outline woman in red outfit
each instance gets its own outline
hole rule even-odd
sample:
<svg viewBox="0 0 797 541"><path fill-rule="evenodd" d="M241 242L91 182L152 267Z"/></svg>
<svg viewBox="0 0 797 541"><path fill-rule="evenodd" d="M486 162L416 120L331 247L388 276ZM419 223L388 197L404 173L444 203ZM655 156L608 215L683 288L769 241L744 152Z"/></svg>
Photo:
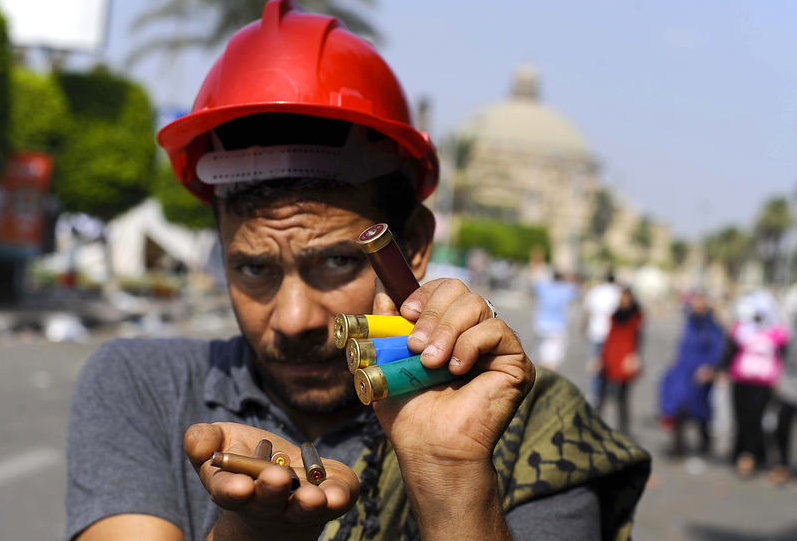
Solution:
<svg viewBox="0 0 797 541"><path fill-rule="evenodd" d="M641 335L643 324L643 314L630 289L624 287L618 308L612 316L610 330L604 343L601 356L602 362L603 384L599 392L597 408L600 413L605 403L606 396L610 388L616 389L619 415L619 430L627 434L630 423L628 407L629 384L637 377L641 369L641 364L639 353L641 346Z"/></svg>

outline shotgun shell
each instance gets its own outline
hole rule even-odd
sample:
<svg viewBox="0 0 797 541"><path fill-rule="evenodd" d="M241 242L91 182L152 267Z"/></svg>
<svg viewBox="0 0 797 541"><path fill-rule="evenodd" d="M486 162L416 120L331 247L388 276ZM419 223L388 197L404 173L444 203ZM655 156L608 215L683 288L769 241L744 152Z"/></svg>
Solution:
<svg viewBox="0 0 797 541"><path fill-rule="evenodd" d="M340 349L344 348L349 338L356 337L368 337L368 322L365 315L350 315L341 313L336 316L334 324L334 330L333 332L336 346Z"/></svg>
<svg viewBox="0 0 797 541"><path fill-rule="evenodd" d="M374 315L369 314L361 315L345 314L341 313L336 316L333 332L336 346L340 349L346 347L348 340L352 338L378 338L409 335L415 327L413 323L400 316Z"/></svg>
<svg viewBox="0 0 797 541"><path fill-rule="evenodd" d="M301 445L301 453L303 464L305 468L307 480L315 485L320 485L326 478L326 472L319 455L316 449L312 443L308 442Z"/></svg>
<svg viewBox="0 0 797 541"><path fill-rule="evenodd" d="M349 369L353 374L357 369L376 364L377 357L377 353L372 340L365 338L360 339L356 338L352 338L348 340L346 348L346 358Z"/></svg>
<svg viewBox="0 0 797 541"><path fill-rule="evenodd" d="M355 389L359 398L363 404L368 405L375 401L383 400L387 397L388 393L387 381L381 368L376 366L370 366L363 369L356 369L354 379Z"/></svg>
<svg viewBox="0 0 797 541"><path fill-rule="evenodd" d="M384 286L387 293L397 308L401 306L408 296L420 286L391 233L386 223L380 223L371 226L362 232L358 238L358 242L365 253L374 270Z"/></svg>
<svg viewBox="0 0 797 541"><path fill-rule="evenodd" d="M450 381L458 377L450 372L447 366L434 369L428 369L422 365L419 354L408 358L380 365L371 366L355 371L355 388L359 398L365 405L392 396L396 396L414 392L443 383Z"/></svg>
<svg viewBox="0 0 797 541"><path fill-rule="evenodd" d="M390 337L369 339L365 338L360 339L354 338L350 339L347 346L347 362L350 370L353 374L357 369L375 365L379 365L413 356L407 345L407 336L399 336L397 337Z"/></svg>

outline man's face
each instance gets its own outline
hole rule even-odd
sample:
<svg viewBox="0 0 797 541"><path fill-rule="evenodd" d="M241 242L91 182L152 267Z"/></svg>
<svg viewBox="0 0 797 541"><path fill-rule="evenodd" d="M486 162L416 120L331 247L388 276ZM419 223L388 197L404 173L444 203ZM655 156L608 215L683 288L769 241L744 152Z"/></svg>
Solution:
<svg viewBox="0 0 797 541"><path fill-rule="evenodd" d="M219 205L218 219L231 300L243 334L257 354L260 374L267 389L293 408L314 413L332 413L356 402L356 398L343 351L335 348L332 333L336 313L369 313L372 307L375 275L355 240L363 230L378 220L378 213L358 210L368 209L367 196L348 193L346 203L307 201L286 201L273 203L249 217L241 217L226 211L223 204Z"/></svg>

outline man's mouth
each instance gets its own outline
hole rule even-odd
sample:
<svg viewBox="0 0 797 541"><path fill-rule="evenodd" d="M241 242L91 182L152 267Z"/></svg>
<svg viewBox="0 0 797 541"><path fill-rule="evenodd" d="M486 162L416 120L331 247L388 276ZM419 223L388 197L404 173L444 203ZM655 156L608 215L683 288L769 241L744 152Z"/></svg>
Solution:
<svg viewBox="0 0 797 541"><path fill-rule="evenodd" d="M313 361L304 359L300 361L292 361L285 359L276 360L270 365L274 368L285 374L296 377L310 377L326 375L339 370L346 365L345 357L337 353L329 357L317 361Z"/></svg>

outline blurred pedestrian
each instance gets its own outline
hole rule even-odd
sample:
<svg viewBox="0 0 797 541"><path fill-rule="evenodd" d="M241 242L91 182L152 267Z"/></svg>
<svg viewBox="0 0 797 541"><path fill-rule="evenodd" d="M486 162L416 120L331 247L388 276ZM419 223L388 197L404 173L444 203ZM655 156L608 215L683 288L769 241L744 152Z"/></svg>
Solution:
<svg viewBox="0 0 797 541"><path fill-rule="evenodd" d="M612 316L618 307L621 294L621 288L615 281L614 273L608 272L604 281L590 288L584 298L583 305L585 315L586 333L589 344L591 357L587 362L587 370L592 374L588 398L593 405L597 404L598 396L603 385L601 354L603 346L610 329Z"/></svg>
<svg viewBox="0 0 797 541"><path fill-rule="evenodd" d="M538 344L538 356L536 360L543 366L552 370L558 369L564 359L567 345L568 313L569 305L578 293L575 285L565 280L562 274L558 271L554 271L552 279L543 279L535 283L534 288L536 299L536 310L534 323Z"/></svg>
<svg viewBox="0 0 797 541"><path fill-rule="evenodd" d="M731 329L722 368L727 368L733 385L732 394L736 431L732 458L735 462L737 471L743 477L750 476L758 466L762 466L766 458L764 434L762 424L764 412L772 397L772 390L782 372L782 355L789 338L788 328L778 322L774 301L768 293L760 292L743 299L740 305L740 316Z"/></svg>
<svg viewBox="0 0 797 541"><path fill-rule="evenodd" d="M711 443L709 425L712 416L710 396L715 369L722 359L725 343L725 334L714 318L712 310L703 294L696 293L689 300L689 307L675 361L666 373L661 383L660 395L661 421L662 425L672 430L672 446L668 453L674 456L681 456L685 453L684 438L684 426L691 421L697 424L701 436L700 454L708 454Z"/></svg>
<svg viewBox="0 0 797 541"><path fill-rule="evenodd" d="M783 371L775 388L776 397L779 403L778 420L775 436L778 450L778 461L775 467L770 471L769 480L775 484L784 484L792 473L797 477L797 470L790 469L791 459L791 440L794 415L797 408L797 348L792 345L788 349L785 356ZM794 334L797 334L797 319L795 319L792 329Z"/></svg>
<svg viewBox="0 0 797 541"><path fill-rule="evenodd" d="M612 391L617 398L619 419L619 430L627 434L630 428L629 399L629 389L631 384L637 377L641 370L640 352L642 343L643 313L630 288L623 288L618 307L611 318L610 328L601 353L603 380L599 390L597 408L600 414L603 408L607 394Z"/></svg>

